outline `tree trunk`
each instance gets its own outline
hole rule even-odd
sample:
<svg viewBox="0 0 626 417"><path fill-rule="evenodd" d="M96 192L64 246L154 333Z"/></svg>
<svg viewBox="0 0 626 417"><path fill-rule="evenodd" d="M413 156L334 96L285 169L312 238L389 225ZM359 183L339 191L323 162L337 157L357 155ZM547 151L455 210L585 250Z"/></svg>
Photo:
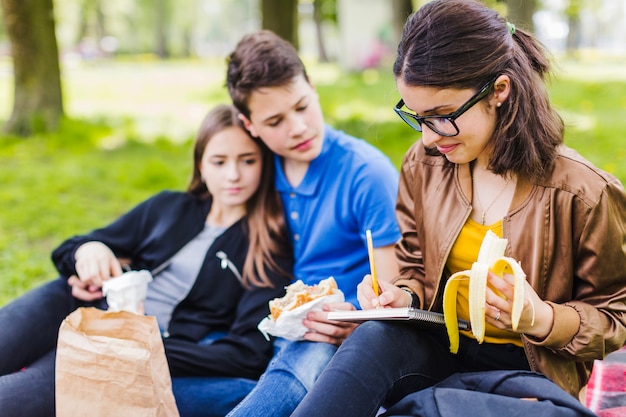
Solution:
<svg viewBox="0 0 626 417"><path fill-rule="evenodd" d="M6 133L28 136L34 132L49 131L56 129L63 114L63 107L58 48L57 44L52 0L1 0L7 32L11 43L14 73L14 104L12 114L5 126Z"/></svg>
<svg viewBox="0 0 626 417"><path fill-rule="evenodd" d="M88 1L83 1L80 5L78 13L78 27L74 43L76 45L80 45L80 44L86 36L88 36L90 24L89 25L90 10L88 6Z"/></svg>
<svg viewBox="0 0 626 417"><path fill-rule="evenodd" d="M512 23L530 32L534 32L533 16L537 5L537 0L507 0L505 1L508 11L508 15L507 20Z"/></svg>
<svg viewBox="0 0 626 417"><path fill-rule="evenodd" d="M581 36L581 18L580 18L583 6L583 0L569 0L569 1L565 9L565 14L568 19L568 25L569 29L566 41L567 54L574 54L579 49Z"/></svg>
<svg viewBox="0 0 626 417"><path fill-rule="evenodd" d="M408 17L413 11L413 7L412 0L393 0L392 3L393 29L392 33L393 39L391 39L393 46L398 45L401 39L403 29Z"/></svg>
<svg viewBox="0 0 626 417"><path fill-rule="evenodd" d="M581 21L579 16L568 16L568 25L569 29L566 40L566 52L571 55L576 53L580 46L581 32Z"/></svg>
<svg viewBox="0 0 626 417"><path fill-rule="evenodd" d="M168 40L169 42L170 16L170 5L168 0L157 0L155 4L155 9L156 17L155 21L156 37L156 53L159 58L164 59L168 58L170 55Z"/></svg>
<svg viewBox="0 0 626 417"><path fill-rule="evenodd" d="M298 31L298 0L261 0L262 28L270 30L291 43L297 50L299 46Z"/></svg>
<svg viewBox="0 0 626 417"><path fill-rule="evenodd" d="M102 8L102 3L98 0L96 0L95 3L96 27L95 26L96 37L99 43L103 38L107 36L106 24L106 20L104 12Z"/></svg>
<svg viewBox="0 0 626 417"><path fill-rule="evenodd" d="M102 5L100 0L82 0L79 9L78 22L78 28L74 44L80 48L82 43L88 38L91 38L94 43L98 53L109 53L110 51L103 50L102 45L102 39L107 36L105 15L102 9ZM92 18L96 20L92 24Z"/></svg>
<svg viewBox="0 0 626 417"><path fill-rule="evenodd" d="M318 48L319 62L329 62L329 58L326 49L323 34L323 14L321 9L322 5L322 0L314 0L313 4L314 8L313 14L316 31L316 37Z"/></svg>

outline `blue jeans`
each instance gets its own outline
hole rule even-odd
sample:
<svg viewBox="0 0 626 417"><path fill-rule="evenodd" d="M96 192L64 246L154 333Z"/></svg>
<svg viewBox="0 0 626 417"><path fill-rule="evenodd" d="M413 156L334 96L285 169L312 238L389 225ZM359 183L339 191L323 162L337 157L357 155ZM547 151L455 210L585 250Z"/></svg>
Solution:
<svg viewBox="0 0 626 417"><path fill-rule="evenodd" d="M276 353L256 386L244 400L230 413L227 417L288 417L312 387L314 383L337 349L335 345L325 343L302 341L294 342L280 338L275 341Z"/></svg>
<svg viewBox="0 0 626 417"><path fill-rule="evenodd" d="M241 378L213 377L174 377L172 380L172 386L179 412L181 417L223 417L237 405L255 386L258 381Z"/></svg>
<svg viewBox="0 0 626 417"><path fill-rule="evenodd" d="M345 340L312 388L294 412L291 417L312 417L316 416L333 417L374 417L382 406L388 407L409 394L431 386L456 372L466 372L496 369L530 369L523 349L512 345L478 344L475 340L462 336L458 355L451 354L445 328L427 329L408 324L371 321L362 324Z"/></svg>
<svg viewBox="0 0 626 417"><path fill-rule="evenodd" d="M223 417L237 405L255 386L258 381L242 378L216 377L174 377L171 382L178 409L181 417ZM204 337L199 344L210 344L227 334L226 332L215 331Z"/></svg>
<svg viewBox="0 0 626 417"><path fill-rule="evenodd" d="M55 416L55 397L54 393L55 379L54 365L56 344L59 326L65 317L81 304L71 296L69 287L64 279L57 279L32 290L0 309L0 326L4 337L0 337L0 409L3 416L33 417L38 416Z"/></svg>

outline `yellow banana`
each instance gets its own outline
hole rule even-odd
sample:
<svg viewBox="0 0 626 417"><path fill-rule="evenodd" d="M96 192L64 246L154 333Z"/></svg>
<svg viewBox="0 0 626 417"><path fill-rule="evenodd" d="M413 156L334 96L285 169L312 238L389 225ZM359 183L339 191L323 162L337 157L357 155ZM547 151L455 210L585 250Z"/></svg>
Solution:
<svg viewBox="0 0 626 417"><path fill-rule="evenodd" d="M450 343L450 351L455 354L458 352L459 342L459 332L458 328L456 304L457 299L458 287L461 280L470 278L465 270L454 274L449 278L444 288L443 301L443 307L444 319Z"/></svg>
<svg viewBox="0 0 626 417"><path fill-rule="evenodd" d="M459 342L459 334L456 307L459 281L469 279L469 313L472 333L479 343L484 342L485 328L485 312L487 277L490 270L501 277L505 273L514 275L514 297L512 303L512 328L516 331L523 307L525 274L517 261L504 255L507 239L500 238L492 232L488 231L481 245L477 261L473 263L471 270L457 272L450 277L445 286L443 297L443 306L444 318L450 342L450 350L453 354L458 352Z"/></svg>
<svg viewBox="0 0 626 417"><path fill-rule="evenodd" d="M526 276L519 263L515 259L508 257L501 257L492 266L491 271L497 275L502 277L505 273L514 275L514 294L512 306L511 321L513 330L517 330L521 316L523 306L525 282Z"/></svg>

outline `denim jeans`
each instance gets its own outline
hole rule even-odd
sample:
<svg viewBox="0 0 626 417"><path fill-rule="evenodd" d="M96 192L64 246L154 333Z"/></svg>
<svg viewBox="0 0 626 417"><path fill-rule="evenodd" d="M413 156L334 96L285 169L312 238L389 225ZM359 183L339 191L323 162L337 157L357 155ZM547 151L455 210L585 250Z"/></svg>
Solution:
<svg viewBox="0 0 626 417"><path fill-rule="evenodd" d="M275 341L275 349L276 353L256 386L244 400L230 413L227 417L288 417L311 388L324 368L337 350L337 346L326 343L303 341L293 342L280 338Z"/></svg>
<svg viewBox="0 0 626 417"><path fill-rule="evenodd" d="M450 354L447 334L444 327L434 329L417 327L411 324L370 321L362 324L345 340L311 389L291 416L296 417L312 417L316 416L333 417L373 417L378 413L381 406L388 407L411 393L429 387L455 373L495 369L521 369L528 370L529 366L522 348L511 345L479 344L473 339L462 336L458 355Z"/></svg>
<svg viewBox="0 0 626 417"><path fill-rule="evenodd" d="M223 417L237 405L255 386L258 381L241 378L212 377L176 377L172 379L172 386L179 412L181 417Z"/></svg>
<svg viewBox="0 0 626 417"><path fill-rule="evenodd" d="M55 415L54 378L55 351L59 326L65 317L80 304L71 297L70 289L64 279L57 279L32 290L0 309L0 326L4 337L0 338L0 408L2 416L7 417L18 416L23 417Z"/></svg>
<svg viewBox="0 0 626 417"><path fill-rule="evenodd" d="M258 381L242 378L218 377L174 377L171 382L178 409L181 417L223 417L235 407L255 386ZM201 339L200 344L210 344L227 334L222 331L215 331Z"/></svg>

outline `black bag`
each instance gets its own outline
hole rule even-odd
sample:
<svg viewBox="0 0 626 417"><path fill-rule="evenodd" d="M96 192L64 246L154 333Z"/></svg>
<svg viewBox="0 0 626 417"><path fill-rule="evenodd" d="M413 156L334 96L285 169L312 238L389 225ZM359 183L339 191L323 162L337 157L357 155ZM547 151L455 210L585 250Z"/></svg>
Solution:
<svg viewBox="0 0 626 417"><path fill-rule="evenodd" d="M543 375L528 371L488 371L484 372L458 373L429 388L410 394L387 410L381 417L460 417L529 417L598 417L579 401Z"/></svg>

